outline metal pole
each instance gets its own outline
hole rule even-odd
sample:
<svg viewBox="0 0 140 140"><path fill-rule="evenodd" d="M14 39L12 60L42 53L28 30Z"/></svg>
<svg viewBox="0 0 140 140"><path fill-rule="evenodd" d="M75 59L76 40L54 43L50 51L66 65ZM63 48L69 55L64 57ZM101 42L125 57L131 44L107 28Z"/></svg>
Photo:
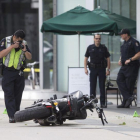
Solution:
<svg viewBox="0 0 140 140"><path fill-rule="evenodd" d="M79 52L79 65L78 65L80 68L80 32L78 32L78 40Z"/></svg>
<svg viewBox="0 0 140 140"><path fill-rule="evenodd" d="M138 0L136 2L136 10L137 8L136 12L137 18L136 16L137 26L136 30L137 28L137 38L140 42L140 25L139 27L140 21L140 8L139 10L140 1ZM137 80L137 107L140 107L140 85L139 87L140 83L140 70L139 68L139 72Z"/></svg>
<svg viewBox="0 0 140 140"><path fill-rule="evenodd" d="M58 79L56 78L58 78L57 73L57 36L55 35L53 35L53 83L54 91L57 91L58 89L58 84L57 83ZM54 18L57 14L57 0L53 0L53 16Z"/></svg>
<svg viewBox="0 0 140 140"><path fill-rule="evenodd" d="M43 1L41 0L39 0L39 60L40 66L39 64L40 68L40 89L43 89L43 32L42 34L40 30L43 23Z"/></svg>

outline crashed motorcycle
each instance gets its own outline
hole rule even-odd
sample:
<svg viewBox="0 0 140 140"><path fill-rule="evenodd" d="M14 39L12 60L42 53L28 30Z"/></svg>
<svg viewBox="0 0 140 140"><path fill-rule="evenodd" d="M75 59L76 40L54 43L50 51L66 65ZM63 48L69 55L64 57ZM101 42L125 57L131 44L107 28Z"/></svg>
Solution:
<svg viewBox="0 0 140 140"><path fill-rule="evenodd" d="M76 91L74 92L64 96L60 99L57 99L57 97L55 94L54 97L46 100L43 100L43 99L35 101L33 105L29 107L26 107L24 110L18 111L15 113L14 117L16 121L16 122L20 122L25 121L34 120L35 123L38 123L43 126L54 125L62 125L66 120L66 119L70 120L81 119L86 119L87 115L87 111L85 110L89 109L92 113L94 108L95 108L98 114L99 118L101 118L102 124L108 123L106 120L106 118L102 108L99 108L97 105L98 101L97 98L89 98L89 96L87 95L82 95L84 94L80 91Z"/></svg>

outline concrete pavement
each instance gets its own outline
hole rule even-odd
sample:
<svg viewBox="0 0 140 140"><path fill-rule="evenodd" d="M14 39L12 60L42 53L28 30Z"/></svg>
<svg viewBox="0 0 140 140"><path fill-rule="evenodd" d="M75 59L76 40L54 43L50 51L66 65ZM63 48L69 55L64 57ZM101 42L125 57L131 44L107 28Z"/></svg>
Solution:
<svg viewBox="0 0 140 140"><path fill-rule="evenodd" d="M59 98L66 94L67 94L67 93L55 91L51 89L44 89L42 90L38 87L40 86L35 86L35 90L32 90L30 85L26 85L24 90L23 93L22 99L29 99L30 100L35 99L33 100L42 99L47 99L51 97L53 97L53 96L55 93L58 97ZM4 99L4 93L1 86L0 87L0 99Z"/></svg>
<svg viewBox="0 0 140 140"><path fill-rule="evenodd" d="M140 116L140 108L135 107L134 105L129 109L117 109L116 106L116 95L114 96L108 96L108 101L113 103L113 105L108 105L108 108L104 109L105 114L109 123L104 126L102 126L102 124L95 110L92 114L90 111L86 111L88 112L88 116L86 120L77 120L71 121L67 120L62 126L41 126L38 124L36 124L32 121L27 121L25 122L12 124L8 123L8 116L4 114L3 115L4 108L5 110L4 99L3 101L4 95L2 89L0 89L0 140L16 140L18 139L23 140L27 139L28 140L36 140L41 139L39 140L46 139L53 140L55 139L60 140L64 139L69 140L73 139L74 140L80 139L81 140L89 139L106 140L119 140L117 139L124 140L124 139L131 140L140 140L140 119L139 117L135 118L133 116L134 111L137 111ZM39 99L46 99L51 97L55 94L57 94L58 98L62 97L62 96L67 93L58 92L51 90L41 90L36 85L36 90L31 90L31 87L27 84L23 93L23 99L21 103L21 109L23 109L28 106L32 104L34 100Z"/></svg>
<svg viewBox="0 0 140 140"><path fill-rule="evenodd" d="M108 105L108 108L104 109L105 114L109 123L104 126L102 126L102 124L100 120L97 115L96 111L95 110L92 114L89 110L88 112L88 116L86 120L81 120L67 121L61 126L41 126L38 124L36 124L32 121L27 121L25 122L12 124L8 123L8 116L4 114L2 114L5 108L4 101L3 99L0 99L0 114L1 112L0 119L0 140L18 140L16 139L25 140L36 140L40 139L40 140L44 139L55 140L55 139L60 140L64 139L67 140L72 140L70 139L76 140L80 139L81 140L89 139L104 140L125 140L123 139L132 140L140 140L140 118L133 118L133 114L135 110L137 111L140 116L140 108L134 107L134 106L129 109L117 109L116 106L116 99L109 99L109 101L113 102L113 105ZM21 107L21 109L31 105L33 102L33 100L22 100Z"/></svg>
<svg viewBox="0 0 140 140"><path fill-rule="evenodd" d="M64 95L68 93L64 92L61 92L55 91L52 89L45 89L41 90L39 87L39 86L36 85L34 90L31 89L31 87L27 82L26 80L26 85L24 90L23 93L22 99L28 99L30 100L35 99L33 100L42 99L47 99L51 97L55 94L59 97L57 98L60 98ZM0 87L0 99L4 99L4 93L1 86ZM108 95L108 98L115 98L116 100L116 95ZM99 97L99 95L96 96Z"/></svg>

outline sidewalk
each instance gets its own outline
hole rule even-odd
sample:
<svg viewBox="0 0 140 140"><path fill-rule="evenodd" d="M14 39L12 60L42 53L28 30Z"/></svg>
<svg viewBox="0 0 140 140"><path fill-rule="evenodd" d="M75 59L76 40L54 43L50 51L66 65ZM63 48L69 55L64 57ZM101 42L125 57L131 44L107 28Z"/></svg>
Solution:
<svg viewBox="0 0 140 140"><path fill-rule="evenodd" d="M26 85L24 90L23 93L22 99L28 99L32 100L41 99L47 99L51 97L53 97L54 93L55 94L59 97L57 98L61 98L63 95L67 94L67 93L55 91L51 89L45 89L43 90L39 89L39 86L34 87L37 89L32 90L30 85ZM0 87L0 99L4 99L4 93L1 86Z"/></svg>
<svg viewBox="0 0 140 140"><path fill-rule="evenodd" d="M35 86L35 88L36 89L32 90L30 85L26 85L24 90L23 93L22 99L36 100L37 99L47 99L51 97L53 97L54 94L56 94L58 98L60 98L64 95L68 93L64 92L55 91L52 89L42 89L44 90L39 89L39 86ZM4 93L0 84L0 99L4 99ZM118 95L114 94L116 95L107 95L107 98L110 99L114 99L118 98L116 96ZM99 98L99 95L97 95L97 98Z"/></svg>
<svg viewBox="0 0 140 140"><path fill-rule="evenodd" d="M34 123L33 121L29 121L18 123L12 124L8 123L8 117L6 114L2 114L5 109L4 99L3 101L4 95L0 85L0 114L1 112L0 119L0 133L1 131L0 139L3 140L17 140L20 136L20 140L26 140L24 139L30 140L34 139L35 140L47 138L50 140L54 140L55 139L60 140L64 139L71 140L71 139L76 140L78 139L83 140L88 139L109 140L125 140L123 139L132 140L140 140L140 117L133 117L133 114L135 110L140 116L140 108L135 107L134 104L131 108L123 109L118 109L117 106L116 95L108 95L108 102L112 102L114 104L112 105L108 105L108 108L105 108L104 111L105 114L108 122L109 123L104 126L103 126L100 119L99 119L95 109L93 113L88 110L87 109L88 116L87 114L87 119L83 120L66 120L62 126L44 126L44 127ZM41 99L46 99L52 97L55 93L60 99L64 94L68 94L67 93L54 91L50 89L45 90L41 90L36 86L36 90L32 90L30 86L26 84L23 94L23 96L21 104L21 109L23 109L33 104L34 100Z"/></svg>
<svg viewBox="0 0 140 140"><path fill-rule="evenodd" d="M4 114L2 114L5 108L4 101L3 99L0 99L0 114L1 112L0 119L0 139L3 140L16 140L20 138L20 140L26 140L24 139L31 140L36 140L40 139L41 140L45 138L52 140L56 139L59 140L65 139L68 140L72 140L70 139L76 140L80 139L81 140L89 139L106 140L125 140L123 139L132 140L140 140L140 118L138 117L133 117L134 110L135 112L136 110L140 116L140 108L134 107L134 106L128 109L120 109L116 108L116 99L109 99L109 101L113 102L113 105L108 105L108 108L105 108L104 111L105 114L108 122L109 123L104 126L103 126L100 119L99 119L95 110L95 108L93 113L88 110L88 114L87 119L83 120L66 120L62 126L40 126L39 124L35 124L33 121L29 121L18 123L12 124L8 123L8 116ZM30 106L33 102L33 100L22 100L21 105L21 109L23 109L28 106Z"/></svg>

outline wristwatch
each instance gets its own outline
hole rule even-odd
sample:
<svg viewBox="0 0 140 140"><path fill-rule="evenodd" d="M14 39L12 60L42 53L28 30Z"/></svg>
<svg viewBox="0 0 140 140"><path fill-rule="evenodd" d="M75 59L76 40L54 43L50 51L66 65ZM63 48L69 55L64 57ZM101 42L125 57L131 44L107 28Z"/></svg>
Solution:
<svg viewBox="0 0 140 140"><path fill-rule="evenodd" d="M22 52L24 52L24 53L28 50Z"/></svg>
<svg viewBox="0 0 140 140"><path fill-rule="evenodd" d="M131 63L132 59L132 58L129 59Z"/></svg>
<svg viewBox="0 0 140 140"><path fill-rule="evenodd" d="M108 69L106 70L110 72L110 69Z"/></svg>

